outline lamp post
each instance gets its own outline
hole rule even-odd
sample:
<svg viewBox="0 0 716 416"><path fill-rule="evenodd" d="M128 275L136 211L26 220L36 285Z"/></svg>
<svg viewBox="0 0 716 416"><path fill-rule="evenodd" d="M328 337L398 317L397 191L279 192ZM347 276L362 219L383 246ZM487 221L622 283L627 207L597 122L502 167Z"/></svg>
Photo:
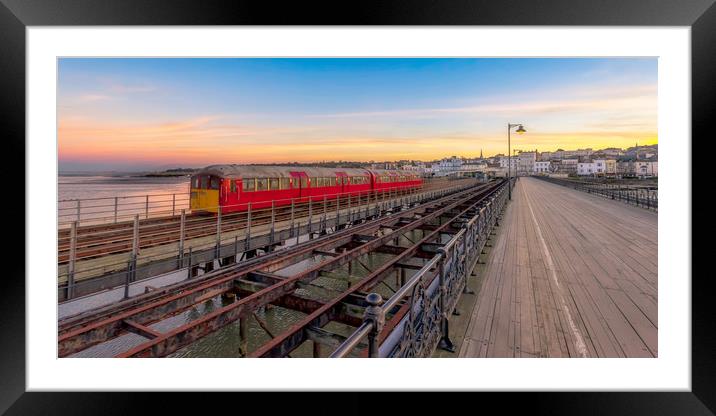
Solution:
<svg viewBox="0 0 716 416"><path fill-rule="evenodd" d="M514 124L508 123L508 197L511 201L511 188L512 190L511 181L511 142L510 144L511 138L511 128L517 127L516 133L521 134L525 133L526 131L521 124Z"/></svg>

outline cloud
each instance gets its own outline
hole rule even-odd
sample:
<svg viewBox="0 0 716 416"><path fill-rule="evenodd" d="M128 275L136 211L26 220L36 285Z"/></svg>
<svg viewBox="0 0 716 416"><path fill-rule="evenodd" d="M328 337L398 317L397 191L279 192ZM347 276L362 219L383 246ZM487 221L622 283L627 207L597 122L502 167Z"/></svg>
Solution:
<svg viewBox="0 0 716 416"><path fill-rule="evenodd" d="M604 88L592 87L587 88L554 90L548 91L547 95L554 98L534 100L529 98L530 95L542 97L542 93L531 92L504 97L492 97L496 102L484 103L470 106L435 108L413 108L378 111L348 112L310 115L316 118L356 118L401 117L431 118L454 114L486 115L503 116L517 114L527 116L533 116L564 112L592 112L608 110L629 110L656 107L656 85L638 85L637 86Z"/></svg>
<svg viewBox="0 0 716 416"><path fill-rule="evenodd" d="M85 103L89 103L93 102L110 100L114 97L108 96L110 95L98 94L84 94L77 97L77 101Z"/></svg>

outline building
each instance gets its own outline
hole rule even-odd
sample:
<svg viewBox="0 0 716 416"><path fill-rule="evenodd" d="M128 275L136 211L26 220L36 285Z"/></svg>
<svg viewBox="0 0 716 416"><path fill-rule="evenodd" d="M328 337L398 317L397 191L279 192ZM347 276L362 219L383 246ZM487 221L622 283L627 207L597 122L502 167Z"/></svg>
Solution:
<svg viewBox="0 0 716 416"><path fill-rule="evenodd" d="M605 162L605 176L611 176L613 177L617 175L617 164L616 160L612 159L606 159Z"/></svg>
<svg viewBox="0 0 716 416"><path fill-rule="evenodd" d="M517 170L518 174L532 174L534 171L534 165L536 161L537 151L529 152L520 152L518 156L518 165Z"/></svg>
<svg viewBox="0 0 716 416"><path fill-rule="evenodd" d="M566 174L571 175L577 174L577 169L579 161L578 159L562 159L558 165L555 165L555 169L558 173L562 173Z"/></svg>
<svg viewBox="0 0 716 416"><path fill-rule="evenodd" d="M654 160L627 160L617 162L616 175L622 177L658 177L658 161Z"/></svg>
<svg viewBox="0 0 716 416"><path fill-rule="evenodd" d="M451 156L453 157L443 159L439 161L438 166L438 170L441 172L452 172L460 170L463 164L462 159L455 156Z"/></svg>
<svg viewBox="0 0 716 416"><path fill-rule="evenodd" d="M578 162L577 165L577 175L582 176L592 176L596 174L596 166L594 162Z"/></svg>
<svg viewBox="0 0 716 416"><path fill-rule="evenodd" d="M517 170L519 160L517 157L509 158L506 156L500 156L499 161L500 167L507 169L508 167L508 159L510 162L511 168L513 172L516 172Z"/></svg>
<svg viewBox="0 0 716 416"><path fill-rule="evenodd" d="M549 161L536 161L534 164L534 173L541 174L545 174L551 172L551 162Z"/></svg>
<svg viewBox="0 0 716 416"><path fill-rule="evenodd" d="M658 177L658 161L634 161L633 163L634 167L633 171L634 171L635 176L644 177Z"/></svg>

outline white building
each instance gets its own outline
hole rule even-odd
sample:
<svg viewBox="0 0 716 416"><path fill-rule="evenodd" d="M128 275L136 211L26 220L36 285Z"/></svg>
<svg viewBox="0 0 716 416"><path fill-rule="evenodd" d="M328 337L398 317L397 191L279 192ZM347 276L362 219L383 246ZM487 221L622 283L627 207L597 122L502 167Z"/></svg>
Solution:
<svg viewBox="0 0 716 416"><path fill-rule="evenodd" d="M550 172L551 162L549 161L536 161L534 164L534 173L542 173L540 174L548 173Z"/></svg>
<svg viewBox="0 0 716 416"><path fill-rule="evenodd" d="M509 164L510 165L512 170L515 171L517 170L519 159L516 157L509 158L506 156L504 156L499 158L499 163L501 168L503 168L507 169L508 167L508 160L510 161Z"/></svg>
<svg viewBox="0 0 716 416"><path fill-rule="evenodd" d="M602 159L596 159L593 161L594 165L595 173L600 176L606 175L605 174L607 165L606 160Z"/></svg>
<svg viewBox="0 0 716 416"><path fill-rule="evenodd" d="M518 164L518 172L524 174L530 174L534 172L534 165L536 161L536 151L534 152L520 152L518 156L519 161Z"/></svg>
<svg viewBox="0 0 716 416"><path fill-rule="evenodd" d="M598 176L604 176L607 172L607 160L603 159L595 159L590 162L585 161L577 164L577 174L581 176L589 175Z"/></svg>
<svg viewBox="0 0 716 416"><path fill-rule="evenodd" d="M459 171L462 166L462 159L455 156L451 156L453 157L443 159L439 162L438 167L439 171L446 172Z"/></svg>
<svg viewBox="0 0 716 416"><path fill-rule="evenodd" d="M594 175L596 172L595 173L596 169L595 163L591 162L579 162L577 165L577 175L583 176Z"/></svg>
<svg viewBox="0 0 716 416"><path fill-rule="evenodd" d="M634 173L636 176L647 177L654 177L658 176L658 161L634 161Z"/></svg>

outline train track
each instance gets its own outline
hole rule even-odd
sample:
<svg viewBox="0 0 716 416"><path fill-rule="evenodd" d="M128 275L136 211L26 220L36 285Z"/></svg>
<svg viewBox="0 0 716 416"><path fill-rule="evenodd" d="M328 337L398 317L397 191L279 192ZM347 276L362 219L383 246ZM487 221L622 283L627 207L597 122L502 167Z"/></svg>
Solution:
<svg viewBox="0 0 716 416"><path fill-rule="evenodd" d="M238 320L243 324L248 318L260 319L253 312L267 304L301 311L306 317L249 355L256 356L285 356L308 339L316 340L316 335L327 322L334 321L353 326L359 325L361 320L354 310L365 308L364 292L385 281L388 275L399 268L414 271L417 266L408 262L433 256L425 249L440 240L441 235L456 233L463 215L472 210L500 187L503 183L490 183L464 190L412 208L367 222L213 272L194 279L160 289L108 306L63 319L59 324L59 356L67 356L97 344L106 342L130 331L146 337L147 341L117 355L123 357L166 356L204 336ZM361 257L373 253L386 253L394 257L359 281L328 301L318 299L296 289L311 287L317 277L359 261ZM199 303L220 296L236 297L236 301L164 333L158 332L148 326L186 311ZM274 274L280 270L308 259L314 259L319 255L327 258L290 277ZM276 330L265 327L265 321L261 326L270 334Z"/></svg>
<svg viewBox="0 0 716 416"><path fill-rule="evenodd" d="M82 226L78 228L75 246L75 260L85 260L113 254L130 252L133 247L134 222L121 222L123 223ZM331 213L339 203L342 210L349 205L356 207L372 202L377 199L402 195L394 191L384 194L379 192L363 195L355 195L350 198L326 200L314 201L310 211L308 202L295 204L292 211L291 206L276 207L272 217L270 208L254 210L252 213L251 224L257 226L264 225L273 221L278 222L290 220L292 216L296 219L308 217L310 213L318 214L326 210ZM180 216L140 219L139 249L147 248L175 242L180 240ZM188 213L185 218L185 240L210 236L216 234L216 216L199 213ZM243 230L248 224L248 216L246 212L222 214L221 233ZM66 264L70 258L71 235L69 229L60 229L58 233L58 265ZM432 183L417 192L429 191L445 185L441 181Z"/></svg>

